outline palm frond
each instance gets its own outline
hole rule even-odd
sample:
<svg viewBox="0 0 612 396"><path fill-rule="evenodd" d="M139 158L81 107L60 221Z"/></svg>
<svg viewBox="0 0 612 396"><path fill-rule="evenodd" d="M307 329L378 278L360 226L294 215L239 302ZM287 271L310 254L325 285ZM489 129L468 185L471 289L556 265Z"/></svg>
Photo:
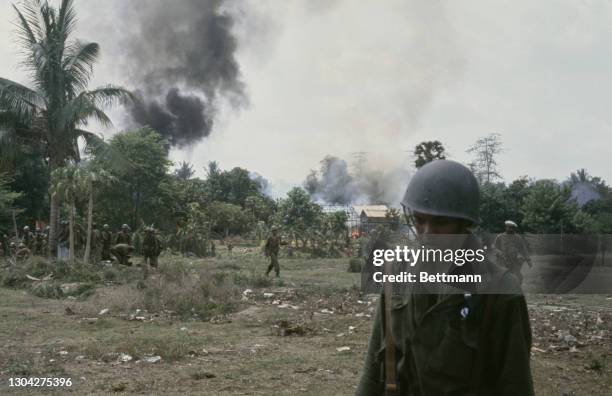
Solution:
<svg viewBox="0 0 612 396"><path fill-rule="evenodd" d="M93 155L104 162L107 169L117 172L123 172L127 169L130 169L134 167L133 163L119 151L115 150L109 145L99 136L91 132L80 129L76 129L85 142L85 152Z"/></svg>
<svg viewBox="0 0 612 396"><path fill-rule="evenodd" d="M97 60L99 53L99 45L96 43L85 43L78 41L67 47L63 63L63 69L70 83L75 86L76 89L81 90L86 88L91 76L93 69L93 65Z"/></svg>
<svg viewBox="0 0 612 396"><path fill-rule="evenodd" d="M82 125L87 125L88 120L92 118L98 121L104 126L108 127L112 126L111 120L100 107L112 105L130 100L133 96L129 91L119 87L108 86L94 90L82 92L76 97L67 103L62 112L61 120L59 125L63 128Z"/></svg>
<svg viewBox="0 0 612 396"><path fill-rule="evenodd" d="M39 110L45 106L45 100L36 92L25 86L11 80L0 78L0 109L10 112L20 121L27 124L32 122Z"/></svg>
<svg viewBox="0 0 612 396"><path fill-rule="evenodd" d="M67 39L75 29L77 20L73 0L63 0L60 6L58 19L57 23L58 25L58 29L62 32L62 36Z"/></svg>

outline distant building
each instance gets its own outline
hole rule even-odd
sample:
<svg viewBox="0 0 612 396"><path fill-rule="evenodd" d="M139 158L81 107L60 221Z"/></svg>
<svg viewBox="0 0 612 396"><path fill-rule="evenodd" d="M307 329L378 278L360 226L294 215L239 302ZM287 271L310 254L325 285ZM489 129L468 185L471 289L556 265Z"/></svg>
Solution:
<svg viewBox="0 0 612 396"><path fill-rule="evenodd" d="M390 224L392 221L386 216L390 208L386 205L382 205L352 205L349 217L349 227L353 235L358 234L358 235L367 234L376 227L385 224Z"/></svg>

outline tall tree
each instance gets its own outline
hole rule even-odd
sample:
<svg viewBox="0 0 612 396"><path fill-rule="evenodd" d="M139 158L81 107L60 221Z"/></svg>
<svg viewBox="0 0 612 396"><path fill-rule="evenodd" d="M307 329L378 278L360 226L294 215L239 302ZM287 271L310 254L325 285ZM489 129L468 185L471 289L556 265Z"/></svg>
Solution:
<svg viewBox="0 0 612 396"><path fill-rule="evenodd" d="M87 89L99 51L99 45L71 39L77 20L73 0L62 0L58 9L46 1L36 0L25 0L19 8L14 6L17 15L18 43L24 57L23 64L31 80L31 88L8 79L0 78L0 126L3 132L0 136L0 154L4 157L14 156L17 141L44 146L50 173L70 162L78 162L80 158L78 142L81 138L89 147L103 147L103 141L96 134L82 129L93 119L108 127L112 122L101 108L133 97L123 88L109 85L92 90ZM59 206L57 199L52 196L50 200L50 216L49 254L55 252Z"/></svg>
<svg viewBox="0 0 612 396"><path fill-rule="evenodd" d="M192 178L195 173L195 171L190 163L185 161L183 161L179 164L178 168L175 169L174 174L176 177L182 180L188 180Z"/></svg>
<svg viewBox="0 0 612 396"><path fill-rule="evenodd" d="M86 178L82 167L75 165L68 165L54 170L51 175L51 198L59 203L64 202L68 208L69 226L69 263L74 266L75 260L75 241L74 224L75 220L77 199L81 196L86 187Z"/></svg>
<svg viewBox="0 0 612 396"><path fill-rule="evenodd" d="M498 133L494 133L480 138L470 147L465 151L475 155L474 162L470 163L470 167L481 183L490 183L502 178L497 168L497 164L496 155L502 152L502 146L501 135Z"/></svg>
<svg viewBox="0 0 612 396"><path fill-rule="evenodd" d="M86 246L84 256L84 263L88 264L90 260L92 233L93 216L94 200L94 195L95 189L105 185L108 185L117 180L114 176L108 172L102 169L95 169L90 165L83 169L85 170L80 175L83 180L78 183L84 187L88 196Z"/></svg>
<svg viewBox="0 0 612 396"><path fill-rule="evenodd" d="M417 169L430 162L437 159L446 159L446 153L445 149L443 145L440 141L436 140L434 141L424 141L415 146L414 152L415 158L415 166Z"/></svg>

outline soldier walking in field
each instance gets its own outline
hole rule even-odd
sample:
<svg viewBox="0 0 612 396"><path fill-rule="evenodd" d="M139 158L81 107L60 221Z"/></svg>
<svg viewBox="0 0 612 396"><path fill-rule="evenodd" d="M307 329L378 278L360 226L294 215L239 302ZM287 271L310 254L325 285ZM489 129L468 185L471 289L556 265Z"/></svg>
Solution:
<svg viewBox="0 0 612 396"><path fill-rule="evenodd" d="M526 302L516 278L506 270L488 261L457 267L467 273L483 269L487 275L482 285L456 289L457 293L436 292L438 285L431 288L415 286L404 293L394 293L388 284L384 286L375 318L361 379L356 394L360 396L402 395L415 396L472 395L476 396L503 395L520 395L529 396L534 394L530 366L531 332ZM412 223L418 238L425 241L441 235L455 235L455 242L464 249L482 249L482 245L470 231L479 221L479 188L477 180L467 167L453 161L437 160L422 166L411 179L402 202L406 218ZM368 265L373 265L370 257Z"/></svg>
<svg viewBox="0 0 612 396"><path fill-rule="evenodd" d="M278 255L280 250L281 240L280 236L278 236L278 232L277 227L273 226L271 230L271 235L267 240L264 249L266 256L270 258L270 263L268 267L266 273L267 277L273 268L274 269L277 277L279 277L280 267L279 268Z"/></svg>
<svg viewBox="0 0 612 396"><path fill-rule="evenodd" d="M505 232L498 235L493 244L494 248L501 265L505 266L512 274L516 276L520 284L523 282L522 267L525 261L526 261L531 269L532 263L529 254L527 244L521 235L517 233L518 226L514 221L508 220L504 222L505 228Z"/></svg>
<svg viewBox="0 0 612 396"><path fill-rule="evenodd" d="M101 254L101 260L108 261L106 260L111 260L110 249L111 249L112 241L113 237L108 224L104 224L102 231L100 234Z"/></svg>

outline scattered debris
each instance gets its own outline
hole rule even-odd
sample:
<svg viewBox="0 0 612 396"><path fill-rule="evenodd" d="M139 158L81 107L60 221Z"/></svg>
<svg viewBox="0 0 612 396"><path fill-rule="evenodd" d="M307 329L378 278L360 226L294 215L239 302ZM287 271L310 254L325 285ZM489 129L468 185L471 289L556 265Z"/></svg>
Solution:
<svg viewBox="0 0 612 396"><path fill-rule="evenodd" d="M161 356L152 356L150 357L146 357L143 359L141 359L145 362L150 363L156 363L162 360Z"/></svg>
<svg viewBox="0 0 612 396"><path fill-rule="evenodd" d="M39 278L37 278L28 274L26 274L26 278L33 281L41 281L41 279Z"/></svg>
<svg viewBox="0 0 612 396"><path fill-rule="evenodd" d="M68 315L74 315L74 314L73 310L69 307L67 307L69 306L65 307L65 314Z"/></svg>
<svg viewBox="0 0 612 396"><path fill-rule="evenodd" d="M242 300L244 301L248 300L249 296L254 292L250 289L245 289L242 293Z"/></svg>
<svg viewBox="0 0 612 396"><path fill-rule="evenodd" d="M336 348L336 351L339 352L345 352L350 351L351 348L347 346L344 346Z"/></svg>
<svg viewBox="0 0 612 396"><path fill-rule="evenodd" d="M128 355L129 354L124 354L122 353L119 357L119 361L124 363L129 362L133 359L132 356Z"/></svg>
<svg viewBox="0 0 612 396"><path fill-rule="evenodd" d="M222 315L217 315L213 316L210 320L210 323L216 324L231 323L232 321L229 315L225 314L220 314Z"/></svg>
<svg viewBox="0 0 612 396"><path fill-rule="evenodd" d="M98 313L99 316L106 315L110 310L107 308L103 309Z"/></svg>
<svg viewBox="0 0 612 396"><path fill-rule="evenodd" d="M274 297L274 293L270 293L264 292L263 294L264 298L270 298Z"/></svg>
<svg viewBox="0 0 612 396"><path fill-rule="evenodd" d="M277 334L280 336L289 336L294 335L303 336L309 333L315 332L314 330L303 322L293 324L286 320L281 320L276 323L273 327L277 329Z"/></svg>

